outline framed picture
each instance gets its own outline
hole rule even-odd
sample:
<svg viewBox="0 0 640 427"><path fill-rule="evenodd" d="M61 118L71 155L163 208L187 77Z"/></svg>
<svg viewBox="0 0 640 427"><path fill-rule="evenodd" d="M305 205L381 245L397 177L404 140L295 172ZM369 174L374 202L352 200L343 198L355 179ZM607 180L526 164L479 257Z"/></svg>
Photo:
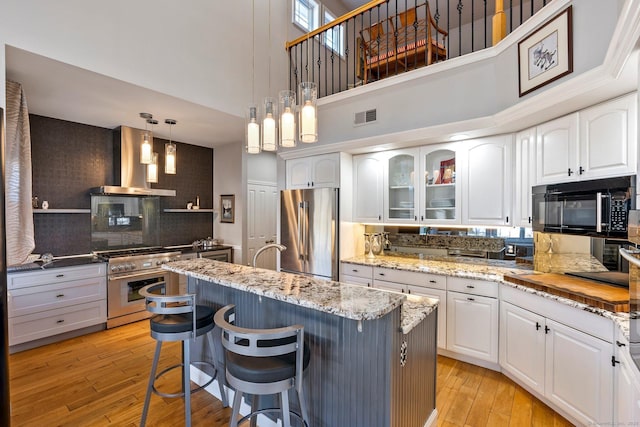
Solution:
<svg viewBox="0 0 640 427"><path fill-rule="evenodd" d="M220 195L221 203L220 210L221 214L220 221L222 223L234 223L235 219L235 195Z"/></svg>
<svg viewBox="0 0 640 427"><path fill-rule="evenodd" d="M518 43L519 93L521 97L573 71L572 42L572 5L568 8Z"/></svg>

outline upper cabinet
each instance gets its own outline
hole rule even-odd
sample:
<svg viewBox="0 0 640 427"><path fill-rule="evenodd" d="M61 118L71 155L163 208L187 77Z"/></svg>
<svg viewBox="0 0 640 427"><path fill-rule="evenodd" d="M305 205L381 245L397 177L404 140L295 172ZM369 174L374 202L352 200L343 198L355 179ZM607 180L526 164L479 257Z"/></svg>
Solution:
<svg viewBox="0 0 640 427"><path fill-rule="evenodd" d="M422 147L420 151L421 166L418 187L420 191L420 221L431 224L448 223L460 223L461 219L460 210L460 187L456 182L456 165L459 160L456 151L456 143Z"/></svg>
<svg viewBox="0 0 640 427"><path fill-rule="evenodd" d="M513 171L515 180L515 193L513 226L532 227L531 195L532 193L532 187L535 181L536 165L535 145L536 143L536 128L531 128L517 133L515 137L515 162Z"/></svg>
<svg viewBox="0 0 640 427"><path fill-rule="evenodd" d="M296 189L319 188L327 187L336 188L340 187L340 158L339 153L333 153L322 155L286 160L286 183L287 189Z"/></svg>
<svg viewBox="0 0 640 427"><path fill-rule="evenodd" d="M405 223L418 222L419 193L416 191L417 185L419 166L419 149L408 149L404 150L395 150L387 153L386 164L384 178L384 221L387 223Z"/></svg>
<svg viewBox="0 0 640 427"><path fill-rule="evenodd" d="M536 155L536 184L549 184L606 177L635 174L637 165L637 117L637 94L633 93L554 120L537 126Z"/></svg>
<svg viewBox="0 0 640 427"><path fill-rule="evenodd" d="M353 157L353 222L373 223L382 222L384 209L383 199L384 185L383 181L385 162L384 153L371 153Z"/></svg>
<svg viewBox="0 0 640 427"><path fill-rule="evenodd" d="M511 208L512 156L512 135L501 135L476 140L466 141L462 143L464 158L462 164L461 173L464 171L462 185L462 223L466 225L511 225L511 218L510 212Z"/></svg>

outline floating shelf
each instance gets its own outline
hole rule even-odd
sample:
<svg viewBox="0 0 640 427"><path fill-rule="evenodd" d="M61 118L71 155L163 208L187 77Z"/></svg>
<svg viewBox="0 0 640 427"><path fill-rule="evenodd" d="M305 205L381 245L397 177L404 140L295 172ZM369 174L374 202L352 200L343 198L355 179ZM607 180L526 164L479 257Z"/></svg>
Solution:
<svg viewBox="0 0 640 427"><path fill-rule="evenodd" d="M185 209L182 208L178 209L164 209L163 211L166 213L196 213L200 212L207 213L214 213L214 209Z"/></svg>
<svg viewBox="0 0 640 427"><path fill-rule="evenodd" d="M91 213L90 209L33 209L33 213L42 214L87 214Z"/></svg>

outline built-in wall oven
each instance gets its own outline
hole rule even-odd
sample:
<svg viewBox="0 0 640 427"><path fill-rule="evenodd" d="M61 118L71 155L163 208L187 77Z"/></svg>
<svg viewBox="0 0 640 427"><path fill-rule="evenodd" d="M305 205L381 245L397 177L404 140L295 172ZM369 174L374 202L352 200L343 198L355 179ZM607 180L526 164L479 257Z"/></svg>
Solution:
<svg viewBox="0 0 640 427"><path fill-rule="evenodd" d="M107 329L151 317L146 309L144 299L139 292L144 286L155 283L166 283L167 293L177 293L179 289L179 280L175 274L161 268L164 263L181 259L181 253L177 251L168 252L162 248L141 248L136 250L120 251L112 251L105 253L97 253L100 257L108 261L107 294Z"/></svg>

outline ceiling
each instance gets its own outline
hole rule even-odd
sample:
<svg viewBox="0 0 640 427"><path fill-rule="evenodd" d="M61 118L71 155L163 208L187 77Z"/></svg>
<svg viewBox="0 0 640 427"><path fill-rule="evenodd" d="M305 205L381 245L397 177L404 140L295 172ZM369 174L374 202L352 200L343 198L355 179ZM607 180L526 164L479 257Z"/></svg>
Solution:
<svg viewBox="0 0 640 427"><path fill-rule="evenodd" d="M142 112L149 112L160 123L153 128L156 137L169 139L169 126L163 122L168 118L178 121L171 131L173 140L200 146L213 147L234 142L239 143L244 140L244 118L232 115L90 71L19 49L7 46L6 53L6 78L21 83L25 92L29 112L33 114L107 128L114 128L123 125L139 128L145 128L145 121L138 116Z"/></svg>

